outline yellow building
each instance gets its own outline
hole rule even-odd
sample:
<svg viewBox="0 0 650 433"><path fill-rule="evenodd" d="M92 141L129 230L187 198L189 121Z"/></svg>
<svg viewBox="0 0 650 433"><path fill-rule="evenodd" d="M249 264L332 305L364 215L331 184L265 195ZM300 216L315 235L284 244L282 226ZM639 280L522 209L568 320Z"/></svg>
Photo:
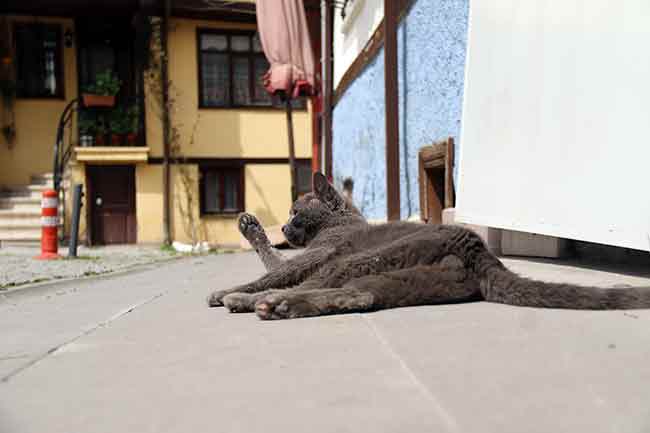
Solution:
<svg viewBox="0 0 650 433"><path fill-rule="evenodd" d="M0 16L0 30L3 39L0 83L4 86L0 122L0 188L0 241L39 239L40 191L51 183L57 131L63 111L70 104L70 120L63 123L61 153L71 149L62 182L65 207L62 235L69 233L72 184L83 183L85 191L79 237L91 244L126 243L157 243L165 241L165 163L169 160L169 228L171 240L228 245L240 243L235 219L242 210L256 214L265 226L284 223L291 201L286 119L282 104L266 95L259 78L268 67L256 34L253 4L236 12L196 15L173 9L167 28L169 103L165 106L161 82L165 62L160 56L165 37L161 20L141 9L142 2L118 2L105 11L88 9L89 2L68 1L59 9L51 6L48 16L34 15L40 9L28 10L33 1L10 2L8 14ZM312 116L309 101L298 101L293 116L299 193L310 187ZM80 98L108 70L121 81L113 108L87 106ZM169 107L168 159L165 155L165 107ZM15 83L14 97L7 83Z"/></svg>

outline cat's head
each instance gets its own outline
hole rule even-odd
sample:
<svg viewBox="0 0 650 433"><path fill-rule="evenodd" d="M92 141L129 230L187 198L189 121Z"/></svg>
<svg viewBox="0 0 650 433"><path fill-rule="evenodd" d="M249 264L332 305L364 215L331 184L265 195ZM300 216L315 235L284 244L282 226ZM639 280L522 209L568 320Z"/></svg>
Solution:
<svg viewBox="0 0 650 433"><path fill-rule="evenodd" d="M355 222L364 221L359 211L336 190L327 180L323 174L316 172L313 176L313 192L305 195L292 204L288 222L281 228L289 244L295 247L305 247L325 228L348 224Z"/></svg>

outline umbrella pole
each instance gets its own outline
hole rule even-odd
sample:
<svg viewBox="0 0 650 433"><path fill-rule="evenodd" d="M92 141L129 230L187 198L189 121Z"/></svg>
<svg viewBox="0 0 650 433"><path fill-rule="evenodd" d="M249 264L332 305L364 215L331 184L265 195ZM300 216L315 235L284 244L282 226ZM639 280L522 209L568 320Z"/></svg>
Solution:
<svg viewBox="0 0 650 433"><path fill-rule="evenodd" d="M294 138L292 117L292 113L291 98L287 97L285 101L286 112L287 122L288 142L289 148L289 161L291 176L291 191L292 203L297 200L296 176L295 161L295 151Z"/></svg>

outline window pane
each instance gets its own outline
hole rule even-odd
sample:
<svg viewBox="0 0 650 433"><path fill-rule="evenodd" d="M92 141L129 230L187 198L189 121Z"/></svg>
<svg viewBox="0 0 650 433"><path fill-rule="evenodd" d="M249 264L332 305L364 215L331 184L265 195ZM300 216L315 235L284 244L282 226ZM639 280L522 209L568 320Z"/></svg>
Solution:
<svg viewBox="0 0 650 433"><path fill-rule="evenodd" d="M201 53L202 89L202 101L204 106L225 106L229 105L230 95L230 84L229 59L227 54L207 53Z"/></svg>
<svg viewBox="0 0 650 433"><path fill-rule="evenodd" d="M271 97L264 87L262 78L264 74L268 71L269 67L268 62L264 56L255 56L254 61L254 78L253 76L254 84L254 101L256 105L271 105Z"/></svg>
<svg viewBox="0 0 650 433"><path fill-rule="evenodd" d="M246 52L250 51L250 36L231 36L231 50L237 52Z"/></svg>
<svg viewBox="0 0 650 433"><path fill-rule="evenodd" d="M259 33L256 33L253 38L253 42L252 40L253 46L253 51L257 53L261 53L263 52L263 48L261 44L261 39L260 41Z"/></svg>
<svg viewBox="0 0 650 433"><path fill-rule="evenodd" d="M234 105L250 105L251 100L250 89L250 78L249 59L246 57L233 57L233 77Z"/></svg>
<svg viewBox="0 0 650 433"><path fill-rule="evenodd" d="M234 211L239 210L238 201L239 179L239 172L234 170L229 170L224 173L224 211Z"/></svg>
<svg viewBox="0 0 650 433"><path fill-rule="evenodd" d="M36 24L31 25L21 25L16 27L15 35L17 51L17 83L19 96L38 97L59 96L62 91L57 84L61 77L58 77L60 60L59 55L60 43L59 39L60 32L58 27Z"/></svg>
<svg viewBox="0 0 650 433"><path fill-rule="evenodd" d="M220 198L219 177L217 171L206 171L204 174L204 189L205 187L204 196L205 201L204 206L204 210L207 212L217 212L221 210L220 205Z"/></svg>
<svg viewBox="0 0 650 433"><path fill-rule="evenodd" d="M223 51L227 50L227 38L225 35L205 34L201 34L201 50L216 50Z"/></svg>

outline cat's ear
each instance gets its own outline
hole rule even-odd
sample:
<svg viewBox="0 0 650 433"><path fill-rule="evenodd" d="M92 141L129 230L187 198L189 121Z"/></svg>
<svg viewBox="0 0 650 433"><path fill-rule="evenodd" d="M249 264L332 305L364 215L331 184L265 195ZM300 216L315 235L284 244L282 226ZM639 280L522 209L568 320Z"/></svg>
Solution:
<svg viewBox="0 0 650 433"><path fill-rule="evenodd" d="M334 211L345 209L345 200L328 181L324 174L316 171L313 176L313 191L318 198Z"/></svg>

